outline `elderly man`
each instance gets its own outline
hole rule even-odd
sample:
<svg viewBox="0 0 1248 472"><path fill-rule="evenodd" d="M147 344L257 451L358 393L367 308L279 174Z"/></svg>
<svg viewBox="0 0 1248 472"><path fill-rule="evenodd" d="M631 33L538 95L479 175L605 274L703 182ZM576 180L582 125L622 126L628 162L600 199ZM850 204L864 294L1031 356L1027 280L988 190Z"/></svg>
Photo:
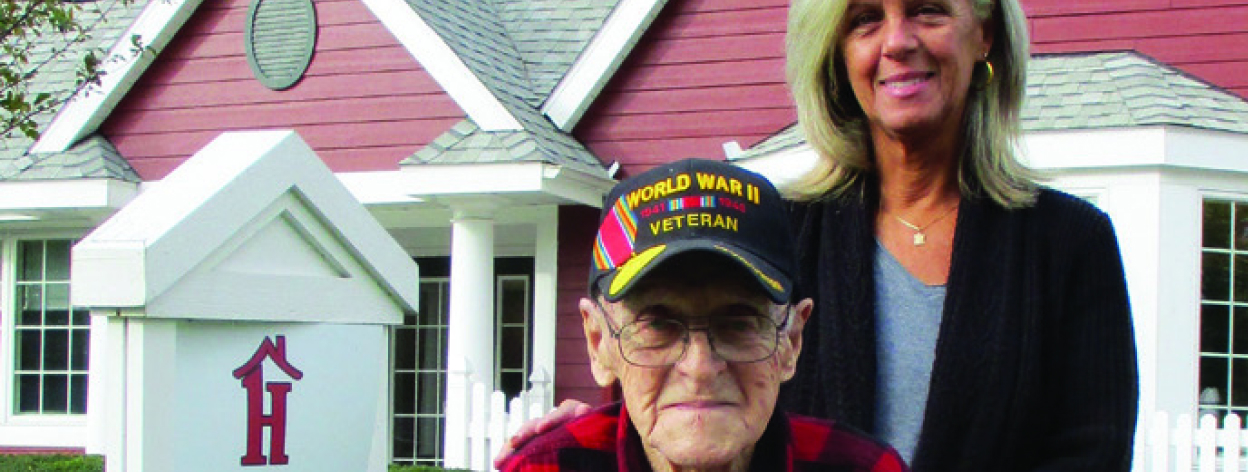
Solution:
<svg viewBox="0 0 1248 472"><path fill-rule="evenodd" d="M802 343L801 332L813 305L809 299L791 302L794 255L785 206L773 186L761 176L721 162L689 159L658 167L618 184L608 196L594 248L589 297L579 303L593 376L602 387L618 385L624 401L594 410L532 440L502 464L502 471L584 472L623 471L904 471L905 466L892 449L832 422L774 412L779 386L793 375Z"/></svg>

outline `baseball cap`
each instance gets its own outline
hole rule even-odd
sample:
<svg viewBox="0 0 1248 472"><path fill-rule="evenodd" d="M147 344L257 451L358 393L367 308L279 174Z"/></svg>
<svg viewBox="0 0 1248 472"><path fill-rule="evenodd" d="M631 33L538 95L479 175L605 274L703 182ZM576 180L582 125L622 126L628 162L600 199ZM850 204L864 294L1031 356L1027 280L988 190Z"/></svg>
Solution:
<svg viewBox="0 0 1248 472"><path fill-rule="evenodd" d="M790 301L796 264L793 239L786 205L773 185L759 174L721 161L701 159L685 159L656 167L618 183L606 196L593 249L589 283L591 287L599 287L607 301L618 301L651 270L673 256L692 251L706 251L723 255L736 262L755 278L773 301L784 304Z"/></svg>

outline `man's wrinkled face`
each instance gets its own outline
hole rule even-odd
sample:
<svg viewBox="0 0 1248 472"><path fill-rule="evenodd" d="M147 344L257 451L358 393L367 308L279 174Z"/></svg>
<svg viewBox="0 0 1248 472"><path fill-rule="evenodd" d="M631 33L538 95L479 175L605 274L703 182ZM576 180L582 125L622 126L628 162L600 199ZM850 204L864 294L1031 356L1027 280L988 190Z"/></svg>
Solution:
<svg viewBox="0 0 1248 472"><path fill-rule="evenodd" d="M618 378L632 422L654 463L656 456L677 466L698 467L727 464L743 454L747 457L766 427L774 409L780 384L792 376L800 344L800 328L809 312L809 300L799 304L798 310L771 302L757 283L731 263L718 262L723 258L675 258L645 277L620 303L584 299L581 306L596 378L605 385ZM634 365L623 358L619 343L630 343L630 339L613 340L611 332L633 323L672 325L677 320L690 328L683 354L669 366L651 367ZM781 327L775 353L757 362L727 362L711 345L716 340L721 353L728 343L700 329L714 323L713 319L742 319L752 316L766 317ZM716 330L724 338L730 338L722 322Z"/></svg>

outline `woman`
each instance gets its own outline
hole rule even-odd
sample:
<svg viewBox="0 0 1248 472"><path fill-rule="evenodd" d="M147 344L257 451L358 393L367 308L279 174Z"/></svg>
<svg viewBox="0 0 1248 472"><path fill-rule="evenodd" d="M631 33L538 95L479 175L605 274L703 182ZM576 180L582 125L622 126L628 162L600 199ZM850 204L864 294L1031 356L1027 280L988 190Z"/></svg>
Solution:
<svg viewBox="0 0 1248 472"><path fill-rule="evenodd" d="M916 471L1129 470L1137 406L1135 350L1123 270L1113 229L1106 215L1085 202L1037 185L1015 156L1028 45L1024 15L1016 0L797 0L791 6L787 48L789 79L806 139L821 157L820 165L788 193L798 201L799 296L815 298L817 306L804 335L809 355L802 357L797 375L782 394L782 404L791 411L843 420L875 433L898 448Z"/></svg>
<svg viewBox="0 0 1248 472"><path fill-rule="evenodd" d="M799 250L798 295L817 302L803 335L805 347L796 375L782 390L780 406L788 411L847 422L893 443L916 471L1127 471L1130 467L1138 397L1134 342L1123 269L1113 229L1106 215L1085 202L1039 185L1015 157L1028 46L1025 16L1016 0L794 0L787 35L788 77L806 139L821 157L819 166L787 192L795 201Z"/></svg>

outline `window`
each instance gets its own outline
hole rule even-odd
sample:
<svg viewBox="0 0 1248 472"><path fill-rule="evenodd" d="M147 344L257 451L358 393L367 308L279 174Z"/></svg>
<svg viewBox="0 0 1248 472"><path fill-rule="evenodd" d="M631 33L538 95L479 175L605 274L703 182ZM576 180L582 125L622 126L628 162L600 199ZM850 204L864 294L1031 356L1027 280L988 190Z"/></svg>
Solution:
<svg viewBox="0 0 1248 472"><path fill-rule="evenodd" d="M404 325L396 328L395 333L392 461L397 463L441 466L442 437L445 426L444 416L450 283L448 258L419 258L418 263L421 268L419 314L405 316ZM495 260L495 353L498 369L495 373L496 388L512 398L526 387L531 361L531 290L533 263L532 258L500 258Z"/></svg>
<svg viewBox="0 0 1248 472"><path fill-rule="evenodd" d="M1208 200L1203 203L1201 282L1199 394L1201 412L1222 415L1233 412L1242 415L1248 411L1248 203Z"/></svg>
<svg viewBox="0 0 1248 472"><path fill-rule="evenodd" d="M497 368L495 375L495 384L497 389L505 393L507 398L513 398L526 388L529 371L531 345L529 333L531 322L530 277L526 275L498 276L496 283L495 364Z"/></svg>
<svg viewBox="0 0 1248 472"><path fill-rule="evenodd" d="M87 310L73 309L70 300L69 272L71 240L33 240L18 242L14 274L16 315L14 321L14 387L13 409L16 414L85 414L86 408L88 361L89 317Z"/></svg>

